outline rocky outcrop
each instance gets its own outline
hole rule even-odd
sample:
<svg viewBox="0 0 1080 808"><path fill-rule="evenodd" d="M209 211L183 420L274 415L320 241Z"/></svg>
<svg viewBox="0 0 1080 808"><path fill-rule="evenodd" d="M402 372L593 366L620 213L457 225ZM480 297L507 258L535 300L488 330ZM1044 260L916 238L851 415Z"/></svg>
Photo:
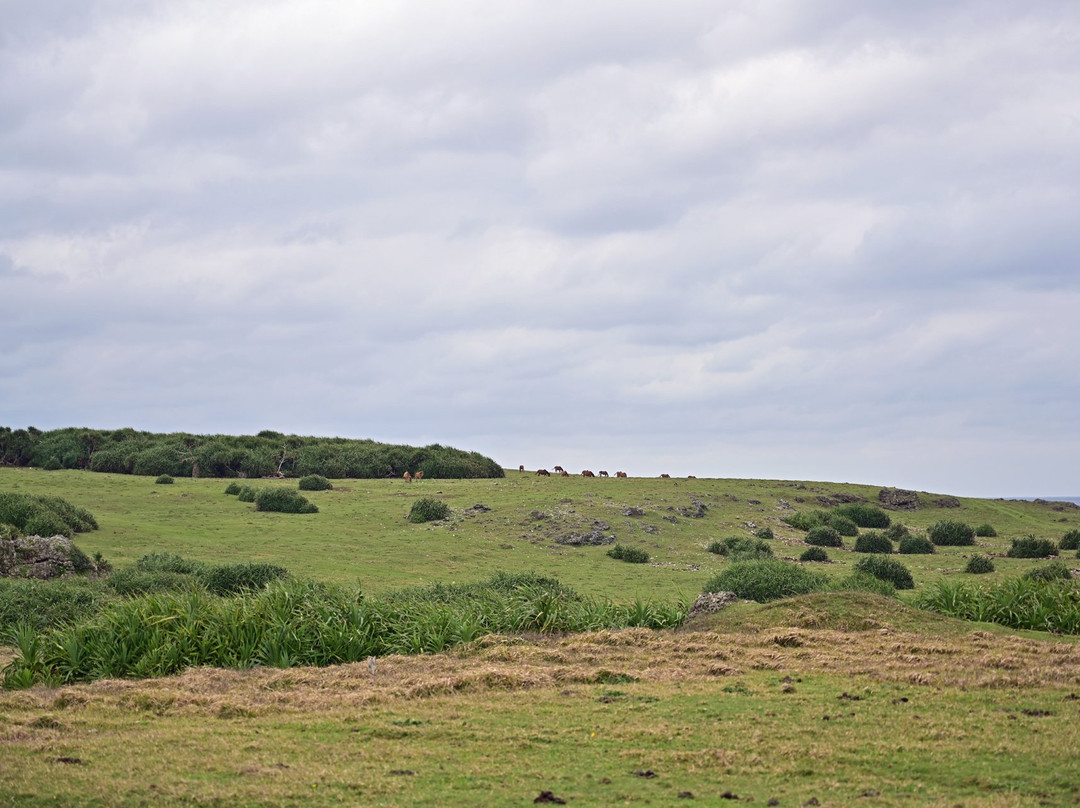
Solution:
<svg viewBox="0 0 1080 808"><path fill-rule="evenodd" d="M66 537L57 535L50 537L30 536L0 541L0 577L47 579L83 572L97 572L96 566Z"/></svg>
<svg viewBox="0 0 1080 808"><path fill-rule="evenodd" d="M884 508L895 510L918 510L920 503L918 492L908 490L884 488L879 491L878 499Z"/></svg>
<svg viewBox="0 0 1080 808"><path fill-rule="evenodd" d="M688 612L687 619L717 612L731 604L739 602L738 596L732 592L716 592L712 593L706 593L699 596Z"/></svg>

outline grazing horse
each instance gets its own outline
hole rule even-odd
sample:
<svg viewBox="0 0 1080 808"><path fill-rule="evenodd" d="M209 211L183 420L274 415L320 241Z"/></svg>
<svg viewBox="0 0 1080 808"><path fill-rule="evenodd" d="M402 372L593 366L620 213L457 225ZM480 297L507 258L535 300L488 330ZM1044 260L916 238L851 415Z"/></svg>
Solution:
<svg viewBox="0 0 1080 808"><path fill-rule="evenodd" d="M608 472L604 470L600 470L598 473L599 478L600 477L609 477L609 476Z"/></svg>
<svg viewBox="0 0 1080 808"><path fill-rule="evenodd" d="M591 478L597 476L590 470L583 470L581 473L582 476Z"/></svg>
<svg viewBox="0 0 1080 808"><path fill-rule="evenodd" d="M425 473L421 470L414 475L414 480L418 481L422 479Z"/></svg>
<svg viewBox="0 0 1080 808"><path fill-rule="evenodd" d="M622 471L617 471L616 473L616 477L619 478L627 478L627 473Z"/></svg>
<svg viewBox="0 0 1080 808"><path fill-rule="evenodd" d="M662 474L659 476L663 479L670 479L670 475L665 473L663 474Z"/></svg>
<svg viewBox="0 0 1080 808"><path fill-rule="evenodd" d="M406 471L403 475L403 479L407 482L411 483L413 479L413 476L409 473L411 472Z"/></svg>
<svg viewBox="0 0 1080 808"><path fill-rule="evenodd" d="M568 472L564 470L562 470L559 474L563 477L568 477L570 476Z"/></svg>
<svg viewBox="0 0 1080 808"><path fill-rule="evenodd" d="M688 475L687 479L697 479L696 476L692 475Z"/></svg>
<svg viewBox="0 0 1080 808"><path fill-rule="evenodd" d="M525 469L524 465L519 465L519 472L524 472L525 470Z"/></svg>
<svg viewBox="0 0 1080 808"><path fill-rule="evenodd" d="M539 469L535 472L537 476L550 476L550 472L548 470L544 469Z"/></svg>
<svg viewBox="0 0 1080 808"><path fill-rule="evenodd" d="M564 471L563 467L559 466L561 465L556 465L553 470L560 473Z"/></svg>

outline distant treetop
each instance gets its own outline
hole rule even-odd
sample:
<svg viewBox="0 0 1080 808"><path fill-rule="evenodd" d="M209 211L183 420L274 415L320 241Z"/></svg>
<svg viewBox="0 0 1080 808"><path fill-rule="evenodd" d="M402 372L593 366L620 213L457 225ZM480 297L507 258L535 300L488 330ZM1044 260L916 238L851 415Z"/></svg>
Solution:
<svg viewBox="0 0 1080 808"><path fill-rule="evenodd" d="M397 478L423 470L424 478L502 478L505 472L497 462L482 455L436 444L420 447L381 443L371 440L299 436L264 430L253 436L199 435L184 433L158 434L131 429L103 430L71 428L44 431L31 427L20 429L0 426L0 465L31 466L48 469L86 469L92 471L151 476L249 478L280 476L293 478L316 474L329 478Z"/></svg>

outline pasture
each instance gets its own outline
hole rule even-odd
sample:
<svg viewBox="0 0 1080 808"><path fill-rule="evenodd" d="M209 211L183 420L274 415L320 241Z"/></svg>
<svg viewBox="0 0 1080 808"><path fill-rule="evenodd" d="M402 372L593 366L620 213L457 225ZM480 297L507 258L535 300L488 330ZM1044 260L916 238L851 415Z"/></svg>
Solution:
<svg viewBox="0 0 1080 808"><path fill-rule="evenodd" d="M1080 649L1076 638L969 623L914 609L901 600L853 592L812 594L766 604L741 603L675 630L632 629L567 635L489 636L439 654L385 657L326 668L191 669L179 676L0 692L0 805L531 805L545 792L569 805L684 804L951 806L1064 805L1079 801ZM879 486L784 481L545 478L512 470L502 480L341 480L332 491L304 492L320 509L311 515L264 513L223 493L226 480L180 479L167 487L145 477L0 468L0 489L58 495L93 512L102 529L75 537L85 553L100 552L119 568L155 551L211 562L264 561L286 567L295 575L381 592L433 582L476 581L501 570L551 575L585 594L619 601L692 599L728 561L704 549L712 541L769 527L776 556L795 558L804 550L803 533L780 520L794 510L813 510L841 494L876 501ZM1056 540L1080 524L1080 511L1044 504L961 499L958 507L940 507L925 493L920 510L890 515L918 531L943 518L994 526L999 534L972 547L940 547L934 555L896 556L912 570L917 592L935 581L960 578L967 557L975 551L992 556L997 570L982 579L1012 578L1039 562L1003 557L1011 539L1031 535ZM650 552L650 564L628 564L606 557L607 546L566 546L555 539L594 531ZM410 524L405 515L419 497L440 497L453 511L446 522ZM846 574L860 555L830 547L831 563L813 565L834 577ZM295 479L255 483L295 487Z"/></svg>

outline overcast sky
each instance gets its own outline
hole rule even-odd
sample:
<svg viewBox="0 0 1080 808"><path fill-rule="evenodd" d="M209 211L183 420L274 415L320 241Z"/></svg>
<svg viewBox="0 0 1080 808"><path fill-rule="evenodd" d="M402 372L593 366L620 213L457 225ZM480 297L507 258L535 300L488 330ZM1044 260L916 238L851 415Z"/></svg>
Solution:
<svg viewBox="0 0 1080 808"><path fill-rule="evenodd" d="M0 0L0 424L248 434L267 429L475 449L510 467L554 466L659 474L861 482L972 496L1080 495L1080 198L1080 6L1072 0L746 0L355 1L351 0Z"/></svg>

